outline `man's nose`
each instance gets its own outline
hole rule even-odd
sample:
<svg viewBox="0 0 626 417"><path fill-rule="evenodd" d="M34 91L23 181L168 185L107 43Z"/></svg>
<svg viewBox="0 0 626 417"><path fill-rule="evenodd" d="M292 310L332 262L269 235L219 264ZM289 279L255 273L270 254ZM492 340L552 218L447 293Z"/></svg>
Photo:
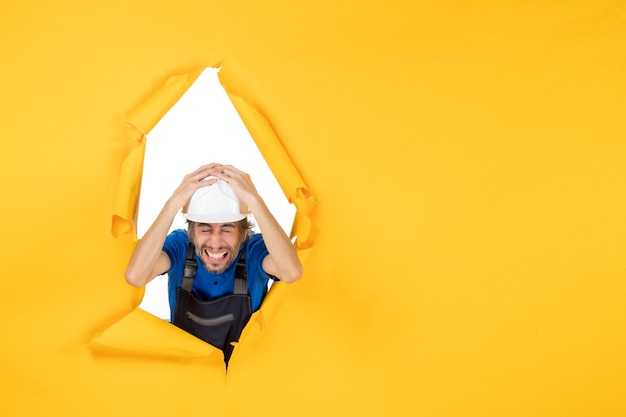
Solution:
<svg viewBox="0 0 626 417"><path fill-rule="evenodd" d="M208 238L209 242L213 243L217 243L221 242L222 238L220 233L218 232L220 231L214 231L212 232L211 232Z"/></svg>

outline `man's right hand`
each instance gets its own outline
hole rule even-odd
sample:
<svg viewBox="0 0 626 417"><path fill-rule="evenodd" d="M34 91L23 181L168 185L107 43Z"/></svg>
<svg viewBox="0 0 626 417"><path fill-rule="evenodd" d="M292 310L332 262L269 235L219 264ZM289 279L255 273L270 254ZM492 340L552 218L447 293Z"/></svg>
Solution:
<svg viewBox="0 0 626 417"><path fill-rule="evenodd" d="M215 177L207 178L211 175L210 172L215 169L219 169L223 165L218 163L211 163L200 167L193 172L185 176L181 183L174 192L168 201L168 203L175 207L177 210L181 208L185 211L186 207L194 193L197 189L214 184L218 181Z"/></svg>

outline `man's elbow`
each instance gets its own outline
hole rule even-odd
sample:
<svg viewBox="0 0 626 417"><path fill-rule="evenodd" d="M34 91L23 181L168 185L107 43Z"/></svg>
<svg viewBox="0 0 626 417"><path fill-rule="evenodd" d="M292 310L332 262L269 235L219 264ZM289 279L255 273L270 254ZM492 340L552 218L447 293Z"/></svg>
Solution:
<svg viewBox="0 0 626 417"><path fill-rule="evenodd" d="M297 264L299 265L295 266L281 275L281 281L287 283L292 283L299 280L301 277L303 273L303 269L301 264Z"/></svg>
<svg viewBox="0 0 626 417"><path fill-rule="evenodd" d="M140 288L144 286L145 284L141 278L131 270L127 269L125 272L125 279L127 283L135 287Z"/></svg>

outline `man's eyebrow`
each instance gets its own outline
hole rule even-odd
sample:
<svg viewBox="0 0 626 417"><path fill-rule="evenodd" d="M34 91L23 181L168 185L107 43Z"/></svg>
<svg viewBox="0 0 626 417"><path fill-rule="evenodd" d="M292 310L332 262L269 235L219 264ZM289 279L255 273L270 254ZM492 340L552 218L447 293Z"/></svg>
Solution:
<svg viewBox="0 0 626 417"><path fill-rule="evenodd" d="M219 224L219 227L224 228L235 228L237 227L235 223L222 223L224 224ZM198 227L205 228L203 227L213 228L214 224L206 223L198 223Z"/></svg>

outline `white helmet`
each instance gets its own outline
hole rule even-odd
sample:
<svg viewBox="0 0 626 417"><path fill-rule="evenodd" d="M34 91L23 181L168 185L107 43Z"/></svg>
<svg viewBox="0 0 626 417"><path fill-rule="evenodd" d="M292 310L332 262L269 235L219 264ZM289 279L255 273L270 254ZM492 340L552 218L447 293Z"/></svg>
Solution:
<svg viewBox="0 0 626 417"><path fill-rule="evenodd" d="M189 202L185 216L187 220L202 223L227 223L239 221L243 219L250 213L247 205L241 203L233 190L227 182L218 179L218 181L212 185L200 188L194 192Z"/></svg>

